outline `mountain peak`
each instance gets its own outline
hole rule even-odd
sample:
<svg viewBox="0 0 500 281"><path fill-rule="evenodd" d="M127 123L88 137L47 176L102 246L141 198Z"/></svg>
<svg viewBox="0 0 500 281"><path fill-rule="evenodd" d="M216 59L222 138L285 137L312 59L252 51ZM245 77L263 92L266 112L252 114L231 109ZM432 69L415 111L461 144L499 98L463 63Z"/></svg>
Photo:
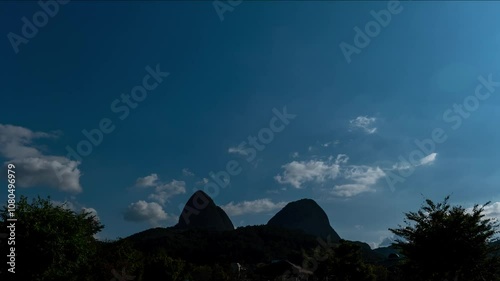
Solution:
<svg viewBox="0 0 500 281"><path fill-rule="evenodd" d="M189 198L184 207L180 217L178 223L175 227L180 229L195 228L199 228L220 231L233 230L234 226L229 218L222 208L216 205L211 197L207 195L204 191L198 190Z"/></svg>
<svg viewBox="0 0 500 281"><path fill-rule="evenodd" d="M339 241L340 237L331 226L328 217L322 208L312 199L305 198L289 203L273 217L269 220L268 225L282 227L290 229L300 229L306 233L324 238L330 237L332 241Z"/></svg>

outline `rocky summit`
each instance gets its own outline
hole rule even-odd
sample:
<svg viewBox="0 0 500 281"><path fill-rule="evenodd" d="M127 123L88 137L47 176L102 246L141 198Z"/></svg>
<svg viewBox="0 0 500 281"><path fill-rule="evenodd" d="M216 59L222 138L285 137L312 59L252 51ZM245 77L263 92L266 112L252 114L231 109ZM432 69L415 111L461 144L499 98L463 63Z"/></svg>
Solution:
<svg viewBox="0 0 500 281"><path fill-rule="evenodd" d="M223 209L216 205L212 199L204 191L196 191L189 199L185 205L182 213L179 217L178 224L174 227L179 229L198 228L219 231L235 230L231 221Z"/></svg>
<svg viewBox="0 0 500 281"><path fill-rule="evenodd" d="M325 238L330 237L331 241L339 241L340 237L331 226L328 217L322 208L312 199L302 199L300 200L288 203L285 207L269 220L268 225L282 227L290 229L298 229L304 231L305 233Z"/></svg>

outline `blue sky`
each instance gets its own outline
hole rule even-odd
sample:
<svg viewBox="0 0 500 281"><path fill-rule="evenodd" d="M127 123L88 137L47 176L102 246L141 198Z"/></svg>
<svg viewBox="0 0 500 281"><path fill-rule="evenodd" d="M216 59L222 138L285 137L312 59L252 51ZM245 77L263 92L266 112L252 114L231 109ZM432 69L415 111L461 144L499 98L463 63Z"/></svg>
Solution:
<svg viewBox="0 0 500 281"><path fill-rule="evenodd" d="M126 236L153 226L172 226L180 214L179 208L195 190L204 189L212 172L226 171L227 163L236 164L239 172L230 178L227 186L218 188L212 199L227 211L235 226L264 224L288 202L304 198L314 198L327 213L333 226L342 238L365 241L374 247L390 236L388 229L403 222L403 213L418 209L424 197L439 200L452 193L451 202L469 207L476 203L494 202L487 210L489 216L500 216L499 167L500 73L500 32L496 30L500 4L492 2L413 2L389 3L393 13L384 25L370 23L376 14L387 15L389 2L242 2L232 8L228 2L218 2L219 14L212 2L73 2L57 4L58 10L36 31L23 35L24 16L30 23L43 8L36 2L0 3L2 62L0 66L3 98L0 104L0 161L17 165L18 186L17 194L51 196L55 203L68 202L68 207L95 211L105 227L99 237L112 239ZM369 44L363 46L355 27L366 33L366 25L380 29L372 31ZM260 148L238 147L251 136L257 136ZM85 151L80 160L68 155L68 147L76 151ZM136 101L124 101L122 95L130 97L132 92L141 95ZM425 138L429 149L419 148L414 142ZM95 133L95 145L85 136L83 130ZM341 44L358 49L346 56ZM291 116L286 122L279 118L285 108ZM262 147L258 132L267 143Z"/></svg>

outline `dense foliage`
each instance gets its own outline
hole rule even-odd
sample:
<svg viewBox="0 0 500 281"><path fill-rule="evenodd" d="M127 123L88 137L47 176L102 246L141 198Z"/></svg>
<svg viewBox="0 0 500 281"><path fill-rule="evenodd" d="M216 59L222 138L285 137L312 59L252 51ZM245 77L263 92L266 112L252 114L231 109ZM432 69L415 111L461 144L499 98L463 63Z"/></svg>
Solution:
<svg viewBox="0 0 500 281"><path fill-rule="evenodd" d="M51 280L55 281L62 280L68 281L75 280L93 280L89 278L82 278L90 271L97 248L97 243L93 236L101 230L104 226L99 223L94 216L87 212L76 213L62 206L56 206L48 199L36 198L29 204L27 197L22 196L18 201L15 216L18 220L15 225L16 275L17 280ZM8 214L7 206L0 212L1 228L6 229ZM1 243L2 253L6 253L7 243ZM6 272L6 268L2 268L2 272Z"/></svg>
<svg viewBox="0 0 500 281"><path fill-rule="evenodd" d="M451 206L448 201L449 196L439 203L435 203L428 199L419 211L406 213L406 226L401 226L397 229L389 229L400 238L396 244L406 258L404 266L405 280L436 281L448 280L489 281L500 280L499 269L499 258L493 253L496 249L492 245L498 226L496 222L489 218L484 218L484 209L489 203L482 206L475 205L470 211L460 206Z"/></svg>

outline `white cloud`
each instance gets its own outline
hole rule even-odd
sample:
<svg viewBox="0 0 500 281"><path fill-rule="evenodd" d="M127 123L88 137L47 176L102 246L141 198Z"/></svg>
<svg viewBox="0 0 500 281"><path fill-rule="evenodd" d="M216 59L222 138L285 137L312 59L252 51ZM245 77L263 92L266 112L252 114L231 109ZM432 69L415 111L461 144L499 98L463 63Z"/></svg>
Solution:
<svg viewBox="0 0 500 281"><path fill-rule="evenodd" d="M73 193L77 193L82 191L79 179L80 179L81 173L78 167L79 163L68 159L64 157L52 156L44 156L40 157L32 157L16 159L5 162L4 165L8 163L14 163L16 168L16 173L22 175L16 179L18 186L23 187L44 186L55 187L59 190Z"/></svg>
<svg viewBox="0 0 500 281"><path fill-rule="evenodd" d="M244 148L240 147L231 147L228 149L228 153L235 154L239 154L244 156L248 155L248 153Z"/></svg>
<svg viewBox="0 0 500 281"><path fill-rule="evenodd" d="M148 202L141 200L130 204L124 214L124 219L128 221L139 222L147 222L154 226L159 226L161 221L169 221L167 222L175 221L175 217L168 215L158 203L152 202Z"/></svg>
<svg viewBox="0 0 500 281"><path fill-rule="evenodd" d="M361 184L345 184L341 185L335 185L331 193L337 196L342 197L350 197L366 192L373 192L374 190L369 187L369 186Z"/></svg>
<svg viewBox="0 0 500 281"><path fill-rule="evenodd" d="M152 173L152 174L145 177L139 178L136 181L135 187L149 187L156 186L158 183L158 177L156 173Z"/></svg>
<svg viewBox="0 0 500 281"><path fill-rule="evenodd" d="M275 203L267 198L263 198L265 199L260 199L252 201L245 201L237 203L231 202L221 207L228 215L232 216L236 216L246 214L252 214L259 213L268 212L283 208L288 202L279 202Z"/></svg>
<svg viewBox="0 0 500 281"><path fill-rule="evenodd" d="M349 121L351 129L361 129L368 134L372 134L376 132L377 128L373 126L376 121L376 118L372 117L364 116L358 116L358 117Z"/></svg>
<svg viewBox="0 0 500 281"><path fill-rule="evenodd" d="M55 135L42 132L34 132L28 129L22 127L10 125L4 125L0 124L0 154L7 158L11 159L29 157L35 157L41 156L41 152L36 148L32 147L32 141L36 139L56 137Z"/></svg>
<svg viewBox="0 0 500 281"><path fill-rule="evenodd" d="M378 167L372 167L361 165L363 166L349 166L344 172L344 177L347 179L351 179L357 183L368 184L374 184L377 180L385 175L383 171Z"/></svg>
<svg viewBox="0 0 500 281"><path fill-rule="evenodd" d="M4 162L4 167L9 163L16 165L16 172L23 175L16 181L20 187L48 186L65 192L78 193L82 191L80 180L81 173L78 167L80 163L61 156L44 155L33 143L34 140L44 138L57 138L57 135L53 133L34 132L26 128L10 125L4 125L0 124L0 155L9 160Z"/></svg>
<svg viewBox="0 0 500 281"><path fill-rule="evenodd" d="M299 157L299 153L297 152L293 152L291 155L292 158L298 158Z"/></svg>
<svg viewBox="0 0 500 281"><path fill-rule="evenodd" d="M279 183L284 184L289 184L297 188L301 188L304 183L309 182L314 182L318 183L323 182L327 179L334 179L338 176L339 172L339 164L331 164L318 160L311 160L306 162L304 161L294 161L290 163L286 164L281 167L285 169L282 175L277 175L274 177Z"/></svg>
<svg viewBox="0 0 500 281"><path fill-rule="evenodd" d="M183 175L186 176L194 176L194 173L189 170L188 168L184 168L182 171Z"/></svg>
<svg viewBox="0 0 500 281"><path fill-rule="evenodd" d="M176 195L186 193L186 183L183 181L172 180L170 183L164 183L160 181L158 176L156 173L152 173L151 175L137 179L135 186L138 187L154 187L154 193L150 194L148 198L157 202L163 205L168 201L168 199Z"/></svg>
<svg viewBox="0 0 500 281"><path fill-rule="evenodd" d="M489 218L491 219L498 220L500 217L500 202L494 202L484 207L483 213L485 216L485 218Z"/></svg>
<svg viewBox="0 0 500 281"><path fill-rule="evenodd" d="M498 221L500 220L500 202L494 202L485 206L481 205L477 206L479 207L483 207L483 214L485 219L492 219ZM471 213L473 209L472 207L465 210L469 213Z"/></svg>
<svg viewBox="0 0 500 281"><path fill-rule="evenodd" d="M186 185L184 181L182 181L172 180L172 182L165 184L157 185L155 188L155 193L154 193L149 196L149 199L156 201L162 204L163 205L170 198L176 195L181 194L185 194L186 192Z"/></svg>
<svg viewBox="0 0 500 281"><path fill-rule="evenodd" d="M346 162L350 159L349 158L346 154L338 154L336 158L336 159L335 163L338 164L343 164L348 163Z"/></svg>
<svg viewBox="0 0 500 281"><path fill-rule="evenodd" d="M299 162L295 161L289 163L282 166L284 170L282 173L275 176L275 180L282 184L289 184L296 188L302 188L305 183L323 183L327 181L333 183L338 180L343 184L337 184L327 191L333 195L343 197L349 197L357 195L364 192L374 192L373 187L379 179L385 176L384 171L378 167L374 167L363 165L346 165L350 158L344 154L338 154L335 158L332 156L328 157L328 161L317 160L303 161Z"/></svg>
<svg viewBox="0 0 500 281"><path fill-rule="evenodd" d="M357 195L361 193L368 192L373 192L372 186L381 178L385 176L385 173L378 167L373 168L368 166L351 166L346 169L343 175L345 179L353 181L353 183L340 185L335 185L332 191L331 190L332 194L343 197L349 197Z"/></svg>
<svg viewBox="0 0 500 281"><path fill-rule="evenodd" d="M434 162L436 158L437 154L438 153L432 153L428 155L420 160L420 165L428 165Z"/></svg>
<svg viewBox="0 0 500 281"><path fill-rule="evenodd" d="M412 165L410 162L406 161L397 163L392 166L392 170L407 170L416 167L420 166L431 165L436 159L437 153L432 153L420 159L417 164Z"/></svg>
<svg viewBox="0 0 500 281"><path fill-rule="evenodd" d="M88 213L92 216L94 216L97 221L100 221L100 219L97 212L94 208L87 208L83 207L82 210L82 212Z"/></svg>

